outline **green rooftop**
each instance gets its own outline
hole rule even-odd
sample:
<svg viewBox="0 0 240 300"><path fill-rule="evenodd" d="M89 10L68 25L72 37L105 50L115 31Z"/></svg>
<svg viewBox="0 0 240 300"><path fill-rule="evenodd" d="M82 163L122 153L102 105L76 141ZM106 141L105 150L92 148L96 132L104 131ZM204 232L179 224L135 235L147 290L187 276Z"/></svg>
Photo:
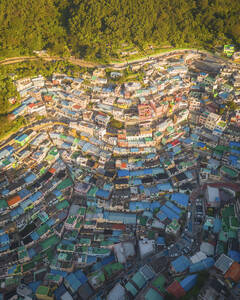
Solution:
<svg viewBox="0 0 240 300"><path fill-rule="evenodd" d="M58 259L60 261L68 261L66 262L72 261L73 255L73 253L69 253L61 252L60 254L59 252Z"/></svg>
<svg viewBox="0 0 240 300"><path fill-rule="evenodd" d="M106 272L108 277L111 277L113 273L116 273L122 270L124 269L122 268L124 268L122 264L117 262L118 263L115 263L109 264L104 267L105 272Z"/></svg>
<svg viewBox="0 0 240 300"><path fill-rule="evenodd" d="M236 240L237 236L237 232L234 230L229 230L228 233L228 238L235 238Z"/></svg>
<svg viewBox="0 0 240 300"><path fill-rule="evenodd" d="M170 126L168 127L167 128L167 132L172 133L175 131L174 127Z"/></svg>
<svg viewBox="0 0 240 300"><path fill-rule="evenodd" d="M219 240L223 242L227 242L228 238L228 233L223 231L222 230L219 234Z"/></svg>
<svg viewBox="0 0 240 300"><path fill-rule="evenodd" d="M49 218L46 212L44 211L42 211L38 213L38 217L43 223L46 222Z"/></svg>
<svg viewBox="0 0 240 300"><path fill-rule="evenodd" d="M90 245L91 243L91 239L87 238L80 238L79 243L79 244L86 245Z"/></svg>
<svg viewBox="0 0 240 300"><path fill-rule="evenodd" d="M36 291L36 295L48 295L49 291L49 287L43 286L40 285L37 289Z"/></svg>
<svg viewBox="0 0 240 300"><path fill-rule="evenodd" d="M45 223L41 225L36 231L39 236L42 236L43 235L49 230L49 226Z"/></svg>
<svg viewBox="0 0 240 300"><path fill-rule="evenodd" d="M229 207L225 207L222 211L222 217L226 217L235 216L234 207L235 206L227 206Z"/></svg>
<svg viewBox="0 0 240 300"><path fill-rule="evenodd" d="M73 184L72 180L68 177L69 178L64 179L57 187L58 190L63 190L67 188L72 186Z"/></svg>
<svg viewBox="0 0 240 300"><path fill-rule="evenodd" d="M240 225L239 224L238 218L234 217L236 216L231 216L230 219L230 228L234 230L238 230Z"/></svg>
<svg viewBox="0 0 240 300"><path fill-rule="evenodd" d="M43 250L44 250L52 246L54 246L58 243L59 243L60 240L59 237L58 237L54 235L41 242L40 245L42 246Z"/></svg>
<svg viewBox="0 0 240 300"><path fill-rule="evenodd" d="M59 245L58 243L57 250L60 251L74 252L75 248L75 245L73 244L66 244L60 243Z"/></svg>
<svg viewBox="0 0 240 300"><path fill-rule="evenodd" d="M58 154L58 151L56 147L55 147L51 148L51 150L49 152L50 155L55 156Z"/></svg>
<svg viewBox="0 0 240 300"><path fill-rule="evenodd" d="M34 262L30 262L28 263L23 265L23 272L26 272L33 269L35 267L35 263Z"/></svg>
<svg viewBox="0 0 240 300"><path fill-rule="evenodd" d="M177 220L176 219L172 219L174 220L168 225L166 226L169 228L175 231L179 229L180 227L180 226Z"/></svg>
<svg viewBox="0 0 240 300"><path fill-rule="evenodd" d="M224 167L221 167L221 171L228 175L230 177L234 178L238 176L238 172L226 166L222 166Z"/></svg>
<svg viewBox="0 0 240 300"><path fill-rule="evenodd" d="M8 206L6 200L2 199L0 201L0 209L7 208Z"/></svg>
<svg viewBox="0 0 240 300"><path fill-rule="evenodd" d="M140 225L145 226L147 222L148 218L146 217L141 216L138 218L140 222Z"/></svg>
<svg viewBox="0 0 240 300"><path fill-rule="evenodd" d="M153 286L161 292L165 292L164 283L165 285L166 280L164 276L162 275L161 275L157 277L152 283Z"/></svg>
<svg viewBox="0 0 240 300"><path fill-rule="evenodd" d="M50 274L47 274L46 279L50 281L56 282L60 282L59 281L61 278L61 276L57 274L56 275L52 274L48 273Z"/></svg>
<svg viewBox="0 0 240 300"><path fill-rule="evenodd" d="M114 244L114 241L109 240L105 240L100 242L100 246L103 247L109 246Z"/></svg>
<svg viewBox="0 0 240 300"><path fill-rule="evenodd" d="M94 187L93 187L87 192L87 196L91 197L95 197L96 193L98 189L95 185Z"/></svg>
<svg viewBox="0 0 240 300"><path fill-rule="evenodd" d="M57 210L61 210L69 206L69 204L67 200L66 200L59 202L56 206Z"/></svg>
<svg viewBox="0 0 240 300"><path fill-rule="evenodd" d="M216 248L216 254L218 254L219 255L224 253L224 243L222 241L218 241Z"/></svg>
<svg viewBox="0 0 240 300"><path fill-rule="evenodd" d="M6 287L14 285L17 286L20 282L20 277L15 277L16 276L12 277L8 277L5 279L5 283Z"/></svg>
<svg viewBox="0 0 240 300"><path fill-rule="evenodd" d="M80 216L84 216L86 211L86 208L84 207L80 207L78 211L78 213Z"/></svg>
<svg viewBox="0 0 240 300"><path fill-rule="evenodd" d="M96 247L92 248L92 253L95 254L106 254L110 252L110 250L105 248L94 248Z"/></svg>
<svg viewBox="0 0 240 300"><path fill-rule="evenodd" d="M69 216L66 221L66 223L71 225L76 221L77 217L75 216Z"/></svg>

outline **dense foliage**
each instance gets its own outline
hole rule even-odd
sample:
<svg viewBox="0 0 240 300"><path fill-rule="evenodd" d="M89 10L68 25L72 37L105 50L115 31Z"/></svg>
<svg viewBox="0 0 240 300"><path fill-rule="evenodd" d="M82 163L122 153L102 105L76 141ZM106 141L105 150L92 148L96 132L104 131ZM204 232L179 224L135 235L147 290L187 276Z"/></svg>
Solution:
<svg viewBox="0 0 240 300"><path fill-rule="evenodd" d="M125 42L131 43L141 48L149 43L157 45L187 46L205 47L212 48L228 42L240 45L240 1L232 0L101 0L0 0L0 56L4 56L24 54L29 54L34 50L48 49L61 55L73 54L79 57L106 57L110 55Z"/></svg>

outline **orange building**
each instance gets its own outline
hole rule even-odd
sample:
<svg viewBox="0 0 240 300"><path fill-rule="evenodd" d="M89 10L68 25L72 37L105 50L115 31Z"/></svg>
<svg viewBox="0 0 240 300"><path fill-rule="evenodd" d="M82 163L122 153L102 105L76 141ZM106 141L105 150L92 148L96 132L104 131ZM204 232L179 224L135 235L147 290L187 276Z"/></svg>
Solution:
<svg viewBox="0 0 240 300"><path fill-rule="evenodd" d="M7 200L8 206L12 208L13 207L17 206L17 204L21 201L21 197L19 195L15 195L17 196L14 196L10 198Z"/></svg>
<svg viewBox="0 0 240 300"><path fill-rule="evenodd" d="M236 282L240 281L240 264L236 263L238 262L233 262L233 263L228 270L224 276L226 279L230 279L234 281L235 282Z"/></svg>
<svg viewBox="0 0 240 300"><path fill-rule="evenodd" d="M53 174L57 171L56 170L55 168L51 168L47 171L50 172L52 174Z"/></svg>

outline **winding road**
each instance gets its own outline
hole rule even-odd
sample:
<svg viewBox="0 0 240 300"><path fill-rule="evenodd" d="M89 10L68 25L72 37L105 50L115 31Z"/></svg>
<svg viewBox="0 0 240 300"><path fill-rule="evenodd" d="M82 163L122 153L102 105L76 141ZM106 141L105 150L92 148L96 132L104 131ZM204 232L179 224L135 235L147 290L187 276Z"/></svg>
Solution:
<svg viewBox="0 0 240 300"><path fill-rule="evenodd" d="M61 60L65 60L75 65L78 65L84 67L88 67L92 68L97 67L110 67L114 69L120 69L124 68L130 64L133 64L147 61L154 58L163 57L167 55L178 53L184 53L185 51L189 51L189 52L193 51L206 54L208 52L204 51L199 51L196 49L182 49L180 50L174 50L157 54L147 55L146 53L146 57L141 58L134 60L127 60L127 58L125 62L118 63L114 63L102 64L94 62L88 61L82 60L84 59L79 59L73 56L69 57L70 58L65 58L57 56L47 56L49 55L43 56L24 56L8 58L5 59L0 61L0 65L5 65L17 63L25 61L31 61L41 59L46 61Z"/></svg>

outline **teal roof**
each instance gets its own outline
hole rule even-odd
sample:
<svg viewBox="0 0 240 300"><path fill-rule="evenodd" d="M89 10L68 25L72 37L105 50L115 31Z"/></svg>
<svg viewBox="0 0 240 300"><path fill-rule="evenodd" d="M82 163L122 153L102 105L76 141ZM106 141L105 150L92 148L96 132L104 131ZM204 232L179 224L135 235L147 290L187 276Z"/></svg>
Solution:
<svg viewBox="0 0 240 300"><path fill-rule="evenodd" d="M137 293L137 291L135 287L129 282L125 285L125 287L134 297Z"/></svg>
<svg viewBox="0 0 240 300"><path fill-rule="evenodd" d="M163 297L155 290L151 288L150 288L146 294L145 293L144 299L147 300L163 300Z"/></svg>
<svg viewBox="0 0 240 300"><path fill-rule="evenodd" d="M140 289L145 285L146 281L145 279L140 272L137 272L132 278L132 280L139 288Z"/></svg>

